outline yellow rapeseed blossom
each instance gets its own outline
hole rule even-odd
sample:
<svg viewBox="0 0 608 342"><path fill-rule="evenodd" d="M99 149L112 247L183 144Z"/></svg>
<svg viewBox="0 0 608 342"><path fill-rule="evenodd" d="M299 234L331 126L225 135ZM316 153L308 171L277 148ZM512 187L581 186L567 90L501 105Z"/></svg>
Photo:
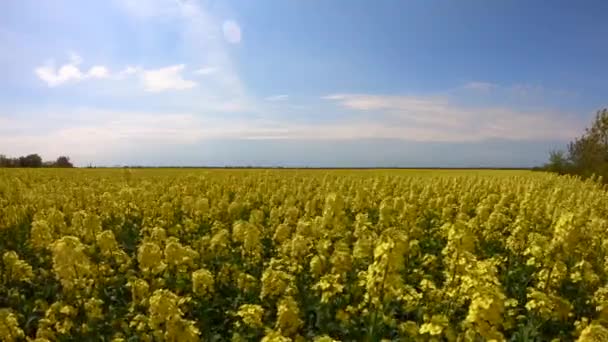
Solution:
<svg viewBox="0 0 608 342"><path fill-rule="evenodd" d="M49 247L49 246L53 241L53 230L49 224L46 220L40 219L32 222L32 227L30 233L30 241L35 250L43 250Z"/></svg>
<svg viewBox="0 0 608 342"><path fill-rule="evenodd" d="M13 251L8 251L3 254L2 259L3 264L4 268L4 274L8 281L22 281L27 282L31 281L34 277L32 267L26 262L20 259L17 253Z"/></svg>
<svg viewBox="0 0 608 342"><path fill-rule="evenodd" d="M314 338L314 342L341 342L338 340L336 340L326 335L322 335L324 336L319 336Z"/></svg>
<svg viewBox="0 0 608 342"><path fill-rule="evenodd" d="M85 247L76 236L65 236L54 242L51 247L53 266L53 270L56 276L65 288L70 289L76 286L81 286L85 285L83 281L92 276L94 271L93 266L89 258L85 253Z"/></svg>
<svg viewBox="0 0 608 342"><path fill-rule="evenodd" d="M333 341L337 339L387 341L394 339L418 341L508 341L534 317L536 340L555 342L559 340L608 341L608 191L594 180L522 171L461 171L244 170L104 169L93 170L0 170L0 244L5 247L0 253L0 321L0 341L44 342L92 338L118 342L136 339L143 342L216 340L251 341Z"/></svg>
<svg viewBox="0 0 608 342"><path fill-rule="evenodd" d="M292 342L294 341L290 338L282 335L283 334L279 331L272 330L268 330L265 335L261 340L261 342Z"/></svg>
<svg viewBox="0 0 608 342"><path fill-rule="evenodd" d="M137 259L139 264L139 268L146 274L157 274L162 272L166 268L166 264L163 260L163 256L162 252L160 248L156 243L150 242L143 242L138 248L138 252Z"/></svg>
<svg viewBox="0 0 608 342"><path fill-rule="evenodd" d="M10 310L6 309L0 309L0 340L10 342L17 341L21 341L24 337L24 332L20 327L17 318Z"/></svg>
<svg viewBox="0 0 608 342"><path fill-rule="evenodd" d="M110 255L119 249L118 244L116 240L113 232L109 230L106 230L96 235L96 239L97 245L98 245L102 254L108 256Z"/></svg>
<svg viewBox="0 0 608 342"><path fill-rule="evenodd" d="M172 237L166 242L166 246L164 251L165 263L170 266L175 268L181 271L185 271L194 267L195 261L199 256L199 254L191 248L187 246L182 245L177 238Z"/></svg>
<svg viewBox="0 0 608 342"><path fill-rule="evenodd" d="M312 288L320 292L321 294L321 303L328 303L334 297L342 293L344 289L344 285L340 283L340 276L335 274L328 274L322 277Z"/></svg>
<svg viewBox="0 0 608 342"><path fill-rule="evenodd" d="M211 296L214 290L214 276L209 270L205 269L200 269L192 273L192 282L193 290L192 288L193 293L197 295L202 297Z"/></svg>
<svg viewBox="0 0 608 342"><path fill-rule="evenodd" d="M162 289L154 291L149 300L149 320L150 327L154 330L161 329L161 325L166 323L170 320L181 317L182 313L179 307L179 297L171 291Z"/></svg>
<svg viewBox="0 0 608 342"><path fill-rule="evenodd" d="M295 334L302 325L303 323L299 316L300 313L297 302L290 296L282 298L278 305L276 327L283 335L287 336L291 336Z"/></svg>
<svg viewBox="0 0 608 342"><path fill-rule="evenodd" d="M608 331L605 327L597 323L593 323L588 326L582 331L580 336L577 340L577 342L599 342L608 341Z"/></svg>
<svg viewBox="0 0 608 342"><path fill-rule="evenodd" d="M101 320L105 317L102 310L102 306L104 303L101 299L95 298L90 298L85 302L84 307L87 317L92 320Z"/></svg>
<svg viewBox="0 0 608 342"><path fill-rule="evenodd" d="M264 299L268 297L275 297L280 296L284 294L292 287L293 277L289 274L283 271L279 270L275 270L271 268L267 268L264 272L262 276L262 288L260 296L261 299Z"/></svg>
<svg viewBox="0 0 608 342"><path fill-rule="evenodd" d="M176 317L172 317L166 324L166 331L164 335L165 341L172 342L198 342L199 340L200 331L195 325L193 321L188 320Z"/></svg>
<svg viewBox="0 0 608 342"><path fill-rule="evenodd" d="M141 304L144 300L148 298L149 292L149 284L144 280L139 278L130 279L127 285L130 289L132 297L132 302L135 304Z"/></svg>
<svg viewBox="0 0 608 342"><path fill-rule="evenodd" d="M236 314L242 319L243 323L250 327L255 328L259 328L263 327L263 319L264 309L260 305L248 304L244 304L239 307L239 309Z"/></svg>

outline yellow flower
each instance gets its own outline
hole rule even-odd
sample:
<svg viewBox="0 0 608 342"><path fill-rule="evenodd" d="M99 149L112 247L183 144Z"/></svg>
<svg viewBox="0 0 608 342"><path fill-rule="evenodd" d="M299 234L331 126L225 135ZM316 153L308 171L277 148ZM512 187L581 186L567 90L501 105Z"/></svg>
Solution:
<svg viewBox="0 0 608 342"><path fill-rule="evenodd" d="M577 342L601 342L608 341L608 331L605 327L598 323L592 323L582 331L580 336L577 340Z"/></svg>
<svg viewBox="0 0 608 342"><path fill-rule="evenodd" d="M279 331L272 330L268 330L265 335L262 339L261 342L290 342L294 341L291 338L283 336L281 332Z"/></svg>
<svg viewBox="0 0 608 342"><path fill-rule="evenodd" d="M237 314L243 321L247 326L254 328L259 328L263 326L263 321L262 323L263 318L264 310L260 305L248 304L244 304L239 307Z"/></svg>
<svg viewBox="0 0 608 342"><path fill-rule="evenodd" d="M340 282L340 276L335 274L327 274L322 277L312 288L320 292L322 297L321 300L322 303L327 303L335 296L343 292L344 286Z"/></svg>
<svg viewBox="0 0 608 342"><path fill-rule="evenodd" d="M176 237L170 237L167 242L164 253L166 263L171 266L176 268L181 271L184 271L190 268L194 267L194 261L198 258L199 254L188 246L183 246Z"/></svg>
<svg viewBox="0 0 608 342"><path fill-rule="evenodd" d="M70 229L72 234L76 234L78 236L87 243L93 242L96 236L101 230L101 221L97 215L86 212L86 211L81 210L74 213L71 220L71 225Z"/></svg>
<svg viewBox="0 0 608 342"><path fill-rule="evenodd" d="M273 238L273 240L279 245L286 241L290 237L292 228L289 225L285 224L281 224L276 227Z"/></svg>
<svg viewBox="0 0 608 342"><path fill-rule="evenodd" d="M165 340L171 342L196 342L200 340L199 336L200 332L193 321L183 319L176 317L172 317L166 324Z"/></svg>
<svg viewBox="0 0 608 342"><path fill-rule="evenodd" d="M210 243L210 247L213 252L217 255L222 255L227 249L230 242L229 239L230 233L225 229L221 229L215 233L211 239Z"/></svg>
<svg viewBox="0 0 608 342"><path fill-rule="evenodd" d="M4 266L5 270L4 271L9 280L14 281L20 281L27 282L31 281L34 276L32 268L28 263L20 259L17 253L13 251L8 251L3 254L2 259Z"/></svg>
<svg viewBox="0 0 608 342"><path fill-rule="evenodd" d="M116 240L113 232L109 230L106 230L96 235L96 241L103 255L111 255L115 251L119 250L118 244Z"/></svg>
<svg viewBox="0 0 608 342"><path fill-rule="evenodd" d="M82 281L91 276L93 271L91 262L85 253L85 246L81 243L79 239L73 236L65 236L54 242L51 247L53 264L53 269L57 277L65 288L70 289L74 287L83 285Z"/></svg>
<svg viewBox="0 0 608 342"><path fill-rule="evenodd" d="M166 264L162 261L162 252L160 248L156 243L150 242L145 242L138 247L138 254L137 258L139 265L140 269L145 273L157 274L162 272L166 268Z"/></svg>
<svg viewBox="0 0 608 342"><path fill-rule="evenodd" d="M159 289L154 292L149 301L149 322L152 329L159 329L160 325L163 324L176 317L181 317L182 313L179 307L179 297L169 290Z"/></svg>
<svg viewBox="0 0 608 342"><path fill-rule="evenodd" d="M214 279L213 275L209 270L205 269L200 269L192 273L192 277L193 291L196 294L200 296L208 296L212 294L214 289Z"/></svg>
<svg viewBox="0 0 608 342"><path fill-rule="evenodd" d="M417 336L419 333L419 328L416 322L412 321L407 321L400 324L399 325L399 330L402 334L413 337L413 336Z"/></svg>
<svg viewBox="0 0 608 342"><path fill-rule="evenodd" d="M103 301L97 298L90 298L85 302L84 306L87 316L91 319L96 319L100 320L104 318L103 312L102 310L102 306L104 303Z"/></svg>
<svg viewBox="0 0 608 342"><path fill-rule="evenodd" d="M339 309L336 313L335 318L339 321L344 324L348 323L350 320L350 314L344 310L343 309Z"/></svg>
<svg viewBox="0 0 608 342"><path fill-rule="evenodd" d="M314 277L320 277L324 270L324 259L318 255L314 255L311 260L310 263L310 271Z"/></svg>
<svg viewBox="0 0 608 342"><path fill-rule="evenodd" d="M441 335L443 331L447 328L449 322L447 317L444 315L434 315L429 322L426 322L420 326L419 331L420 334L429 334L434 336Z"/></svg>
<svg viewBox="0 0 608 342"><path fill-rule="evenodd" d="M132 296L132 300L135 304L139 304L145 299L147 299L149 291L149 286L147 282L142 279L136 278L128 281L128 287L130 288Z"/></svg>
<svg viewBox="0 0 608 342"><path fill-rule="evenodd" d="M53 239L53 231L47 221L40 219L42 220L36 220L32 222L32 227L30 233L30 241L34 249L41 250L45 249L52 243Z"/></svg>
<svg viewBox="0 0 608 342"><path fill-rule="evenodd" d="M258 283L258 278L244 272L238 272L237 279L237 286L240 291L245 292L249 292L254 291L256 286Z"/></svg>
<svg viewBox="0 0 608 342"><path fill-rule="evenodd" d="M262 248L260 241L261 232L254 224L244 221L237 221L233 226L233 232L232 237L234 241L242 243L241 252L243 256L257 256L261 254Z"/></svg>
<svg viewBox="0 0 608 342"><path fill-rule="evenodd" d="M319 336L314 338L314 342L339 342L339 340L336 340L326 335L322 335L324 336Z"/></svg>
<svg viewBox="0 0 608 342"><path fill-rule="evenodd" d="M271 268L267 268L262 275L262 288L260 298L264 299L268 297L274 297L279 296L285 293L290 288L293 281L293 276L283 271L275 270Z"/></svg>
<svg viewBox="0 0 608 342"><path fill-rule="evenodd" d="M295 334L302 325L303 321L299 317L300 312L297 303L292 296L285 296L279 303L277 313L276 327L283 335L290 336Z"/></svg>
<svg viewBox="0 0 608 342"><path fill-rule="evenodd" d="M0 340L9 342L22 340L24 336L24 332L20 327L17 318L10 310L6 309L0 309Z"/></svg>

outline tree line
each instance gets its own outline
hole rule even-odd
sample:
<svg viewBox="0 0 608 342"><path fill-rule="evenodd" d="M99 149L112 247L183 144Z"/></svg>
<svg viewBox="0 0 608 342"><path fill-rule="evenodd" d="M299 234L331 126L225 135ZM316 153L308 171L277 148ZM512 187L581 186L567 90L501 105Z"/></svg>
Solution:
<svg viewBox="0 0 608 342"><path fill-rule="evenodd" d="M608 182L608 109L605 108L598 111L590 127L586 128L583 134L569 143L566 150L558 150L550 152L548 163L541 168L546 171L555 172L561 174L567 174L578 175L584 178L593 176L602 178L604 182Z"/></svg>
<svg viewBox="0 0 608 342"><path fill-rule="evenodd" d="M51 167L72 168L73 164L70 162L70 158L66 156L59 156L56 160L52 161L43 161L41 157L37 154L31 154L26 156L22 156L13 158L5 156L0 154L0 168L14 167L29 168Z"/></svg>

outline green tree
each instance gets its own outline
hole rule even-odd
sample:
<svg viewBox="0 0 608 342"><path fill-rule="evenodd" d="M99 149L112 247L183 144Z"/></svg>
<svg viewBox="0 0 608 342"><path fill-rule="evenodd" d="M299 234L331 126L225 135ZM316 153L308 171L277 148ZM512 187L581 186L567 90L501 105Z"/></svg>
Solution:
<svg viewBox="0 0 608 342"><path fill-rule="evenodd" d="M569 144L568 149L568 157L574 168L574 172L583 176L587 177L593 174L606 176L608 172L608 109L604 109L597 112L591 127L586 129L584 134Z"/></svg>
<svg viewBox="0 0 608 342"><path fill-rule="evenodd" d="M22 167L41 167L42 165L42 158L37 154L31 154L24 157L20 157L19 160L19 166Z"/></svg>
<svg viewBox="0 0 608 342"><path fill-rule="evenodd" d="M544 166L546 170L562 174L565 173L577 174L585 177L589 177L593 175L602 176L604 180L608 180L608 109L603 109L598 111L590 127L586 128L582 136L569 143L567 153L560 151L554 151L550 153L549 159L549 163Z"/></svg>
<svg viewBox="0 0 608 342"><path fill-rule="evenodd" d="M572 168L571 164L567 157L565 152L560 150L556 150L551 152L550 151L549 162L546 166L546 169L551 172L555 172L561 174L565 174L570 172Z"/></svg>
<svg viewBox="0 0 608 342"><path fill-rule="evenodd" d="M73 167L73 165L70 161L70 158L66 156L62 156L58 157L54 165L56 167L69 168Z"/></svg>

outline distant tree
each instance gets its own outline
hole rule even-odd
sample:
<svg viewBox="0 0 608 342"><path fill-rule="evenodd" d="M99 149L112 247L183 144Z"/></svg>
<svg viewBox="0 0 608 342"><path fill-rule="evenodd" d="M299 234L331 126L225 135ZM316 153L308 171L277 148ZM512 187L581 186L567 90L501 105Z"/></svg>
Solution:
<svg viewBox="0 0 608 342"><path fill-rule="evenodd" d="M598 111L590 127L586 129L582 136L569 143L567 153L560 151L554 151L550 153L549 159L549 163L545 165L545 169L552 172L576 174L580 175L584 177L589 177L593 175L602 176L604 180L608 180L608 109L603 109Z"/></svg>
<svg viewBox="0 0 608 342"><path fill-rule="evenodd" d="M69 157L65 156L61 156L54 161L43 161L41 157L37 154L31 154L26 156L22 156L15 158L10 158L0 154L0 168L5 167L21 167L28 168L51 167L73 167L73 165L70 161Z"/></svg>
<svg viewBox="0 0 608 342"><path fill-rule="evenodd" d="M567 157L565 152L560 150L557 150L550 152L549 163L545 165L546 170L551 172L555 172L559 174L565 174L571 171L572 167Z"/></svg>
<svg viewBox="0 0 608 342"><path fill-rule="evenodd" d="M57 158L57 159L54 166L56 167L67 168L72 168L73 166L74 165L70 162L70 158L66 156L61 156Z"/></svg>
<svg viewBox="0 0 608 342"><path fill-rule="evenodd" d="M19 167L41 167L42 165L42 158L37 154L31 154L24 157L19 157Z"/></svg>
<svg viewBox="0 0 608 342"><path fill-rule="evenodd" d="M574 171L579 174L585 176L589 176L593 174L605 176L608 170L608 109L604 109L597 112L596 116L590 128L586 129L584 134L570 143L568 147L569 157L575 169Z"/></svg>

